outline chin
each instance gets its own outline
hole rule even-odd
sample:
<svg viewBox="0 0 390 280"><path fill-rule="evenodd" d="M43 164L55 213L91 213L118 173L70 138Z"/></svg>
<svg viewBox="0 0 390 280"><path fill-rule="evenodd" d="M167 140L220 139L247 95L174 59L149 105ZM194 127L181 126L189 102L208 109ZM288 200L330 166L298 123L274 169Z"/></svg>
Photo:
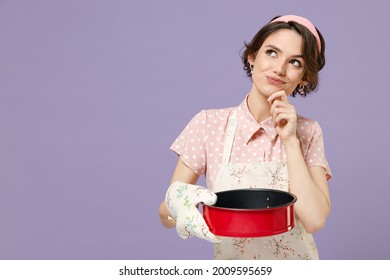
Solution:
<svg viewBox="0 0 390 280"><path fill-rule="evenodd" d="M274 93L278 91L284 90L284 89L272 87L273 88L269 88L265 89L262 91L264 96L268 97L267 98L273 94Z"/></svg>

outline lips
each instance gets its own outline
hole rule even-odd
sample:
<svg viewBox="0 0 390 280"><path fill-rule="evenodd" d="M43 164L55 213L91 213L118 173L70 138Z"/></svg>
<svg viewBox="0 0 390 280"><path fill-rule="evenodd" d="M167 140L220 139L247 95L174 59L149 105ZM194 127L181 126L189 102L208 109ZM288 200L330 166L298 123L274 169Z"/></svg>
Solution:
<svg viewBox="0 0 390 280"><path fill-rule="evenodd" d="M270 76L266 76L268 82L273 85L284 85L286 82L278 78Z"/></svg>

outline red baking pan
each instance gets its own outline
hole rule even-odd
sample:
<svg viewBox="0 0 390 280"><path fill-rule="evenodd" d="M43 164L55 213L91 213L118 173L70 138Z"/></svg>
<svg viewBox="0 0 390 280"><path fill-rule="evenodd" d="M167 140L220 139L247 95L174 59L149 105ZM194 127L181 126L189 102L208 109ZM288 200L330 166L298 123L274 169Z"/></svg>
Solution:
<svg viewBox="0 0 390 280"><path fill-rule="evenodd" d="M288 192L269 189L241 189L237 190L232 190L217 192L217 202L213 206L203 205L203 216L212 233L219 236L247 238L245 237L261 237L274 235L286 232L290 230L294 227L295 221L294 204L297 200L296 196Z"/></svg>

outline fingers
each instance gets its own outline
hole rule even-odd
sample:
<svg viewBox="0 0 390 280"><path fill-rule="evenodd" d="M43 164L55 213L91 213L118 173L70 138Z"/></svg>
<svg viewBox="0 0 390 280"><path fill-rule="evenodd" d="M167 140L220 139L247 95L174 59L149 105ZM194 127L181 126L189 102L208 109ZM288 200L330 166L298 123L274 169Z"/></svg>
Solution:
<svg viewBox="0 0 390 280"><path fill-rule="evenodd" d="M286 113L281 113L277 115L274 120L277 125L282 126L289 122L291 119L291 115Z"/></svg>
<svg viewBox="0 0 390 280"><path fill-rule="evenodd" d="M271 112L273 120L274 120L277 125L283 124L286 123L281 121L283 120L287 121L292 121L296 118L296 114L295 109L291 104L284 104L279 107L279 105L275 105L275 106L271 108Z"/></svg>
<svg viewBox="0 0 390 280"><path fill-rule="evenodd" d="M269 96L267 100L271 105L273 104L275 100L279 100L286 103L289 103L287 95L285 91L283 90L275 92Z"/></svg>
<svg viewBox="0 0 390 280"><path fill-rule="evenodd" d="M267 99L271 106L270 111L271 115L276 123L275 117L280 113L286 113L289 109L291 112L296 109L288 102L287 96L284 91L278 91L274 93Z"/></svg>
<svg viewBox="0 0 390 280"><path fill-rule="evenodd" d="M273 114L275 113L275 109L277 108L281 109L279 108L294 108L291 104L287 103L284 102L279 100L276 100L272 103L270 111L272 115Z"/></svg>
<svg viewBox="0 0 390 280"><path fill-rule="evenodd" d="M275 123L275 126L284 126L289 122L293 122L296 117L296 113L295 108L292 104L289 103L287 96L287 94L282 90L283 91L278 91L273 93L267 100L270 104L271 105L270 112Z"/></svg>

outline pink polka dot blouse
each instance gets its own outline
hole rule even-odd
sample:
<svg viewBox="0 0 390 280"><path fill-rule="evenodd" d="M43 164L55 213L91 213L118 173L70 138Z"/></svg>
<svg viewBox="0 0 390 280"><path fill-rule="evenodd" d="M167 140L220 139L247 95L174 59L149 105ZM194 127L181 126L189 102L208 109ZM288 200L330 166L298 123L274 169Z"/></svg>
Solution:
<svg viewBox="0 0 390 280"><path fill-rule="evenodd" d="M222 162L222 154L224 146L224 140L229 117L234 107L230 108L203 110L194 116L190 122L171 146L170 149L179 155L186 165L199 175L205 174L207 185L212 186ZM248 109L246 98L237 108L237 112L238 124L233 144L230 161L233 162L253 162L286 161L287 157L284 147L274 127L272 117L259 123L254 118ZM297 134L301 144L301 149L305 160L308 167L313 166L322 166L326 171L328 181L332 176L324 152L324 146L322 132L321 128L317 122L298 115L297 122Z"/></svg>

